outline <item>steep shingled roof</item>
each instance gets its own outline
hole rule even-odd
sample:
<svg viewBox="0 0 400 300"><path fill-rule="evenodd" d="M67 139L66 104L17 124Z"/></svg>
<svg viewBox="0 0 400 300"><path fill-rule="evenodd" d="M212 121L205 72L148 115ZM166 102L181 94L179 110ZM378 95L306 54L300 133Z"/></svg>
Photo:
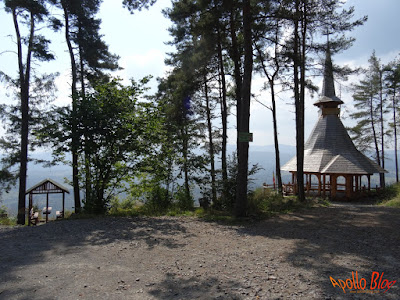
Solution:
<svg viewBox="0 0 400 300"><path fill-rule="evenodd" d="M382 173L386 172L384 169L357 150L347 132L341 121L337 115L321 115L304 147L304 172L312 172L326 174L332 173L351 174L365 174ZM280 169L287 171L297 171L297 161L295 156Z"/></svg>

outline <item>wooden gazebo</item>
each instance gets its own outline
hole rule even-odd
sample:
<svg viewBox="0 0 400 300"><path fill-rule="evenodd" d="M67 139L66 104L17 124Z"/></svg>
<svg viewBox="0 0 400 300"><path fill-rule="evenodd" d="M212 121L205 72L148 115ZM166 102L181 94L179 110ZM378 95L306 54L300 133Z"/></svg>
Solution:
<svg viewBox="0 0 400 300"><path fill-rule="evenodd" d="M376 163L365 156L357 150L340 119L340 110L339 106L344 103L335 94L333 70L329 48L328 46L325 64L323 88L321 98L313 104L320 109L320 116L311 134L304 147L304 173L306 177L306 191L313 190L318 195L328 195L332 198L338 197L338 191L344 192L346 198L351 198L356 193L362 190L371 188L370 177L375 173L383 173L387 172ZM294 156L290 161L283 166L282 170L292 172L292 185L296 194L297 189L296 179L297 167L297 160ZM318 185L311 185L313 175L317 178ZM368 182L366 187L362 186L362 179L364 175ZM338 183L340 177L344 178L344 183Z"/></svg>
<svg viewBox="0 0 400 300"><path fill-rule="evenodd" d="M49 194L62 193L62 210L60 213L60 217L63 218L65 211L65 193L69 193L68 189L56 182L51 179L46 179L27 190L25 194L29 194L29 214L31 213L33 206L33 194L46 194L46 206L43 210L46 215L46 223L48 222L49 208ZM32 224L31 216L29 216L28 221L28 226Z"/></svg>

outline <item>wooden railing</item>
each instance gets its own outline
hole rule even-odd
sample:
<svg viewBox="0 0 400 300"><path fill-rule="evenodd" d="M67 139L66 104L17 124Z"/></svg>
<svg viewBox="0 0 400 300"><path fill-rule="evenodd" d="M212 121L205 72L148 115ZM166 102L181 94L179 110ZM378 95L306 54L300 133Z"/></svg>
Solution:
<svg viewBox="0 0 400 300"><path fill-rule="evenodd" d="M324 192L324 188L322 185L320 188L318 184L314 184L306 183L304 187L306 193L315 192L321 192L321 194L329 195L331 192L331 184L326 182L325 186L325 194ZM288 183L282 185L283 193L285 195L292 195L296 194L296 188L297 190L296 184ZM337 183L336 186L336 191L340 193L346 191L346 184L342 183ZM272 184L268 184L264 183L263 185L264 191L269 190L276 190L277 188L278 187ZM365 185L361 187L360 186L359 191L365 192L369 190L368 189ZM377 190L381 189L377 186L374 188L370 187L370 190Z"/></svg>

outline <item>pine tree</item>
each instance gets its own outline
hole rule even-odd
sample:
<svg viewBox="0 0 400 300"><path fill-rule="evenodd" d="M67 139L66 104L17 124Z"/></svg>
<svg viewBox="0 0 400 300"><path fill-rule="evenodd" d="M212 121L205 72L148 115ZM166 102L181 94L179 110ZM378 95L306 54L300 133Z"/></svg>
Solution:
<svg viewBox="0 0 400 300"><path fill-rule="evenodd" d="M17 224L25 224L25 199L28 153L31 114L30 107L31 86L32 76L32 67L34 60L41 61L48 61L54 59L54 56L49 52L48 47L50 41L38 33L38 25L44 22L50 21L48 12L45 1L32 1L34 0L25 1L5 0L5 10L12 15L16 38L18 62L18 78L15 82L18 87L19 98L20 102L19 111L20 115L19 152L19 186L18 211ZM23 36L24 31L21 27L23 24L27 26L27 35ZM59 24L54 21L55 29L57 29Z"/></svg>
<svg viewBox="0 0 400 300"><path fill-rule="evenodd" d="M398 117L398 102L400 95L400 60L398 59L389 63L385 68L385 76L384 80L385 84L386 92L388 96L391 101L392 119L391 126L393 130L393 134L395 155L396 182L399 182L398 157L398 140L397 136L398 122L399 124Z"/></svg>
<svg viewBox="0 0 400 300"><path fill-rule="evenodd" d="M380 63L374 52L369 59L370 64L368 69L364 70L365 74L363 79L353 87L354 92L353 97L357 111L349 116L359 121L350 131L356 144L361 151L366 152L374 148L376 162L383 168L385 167L385 138L387 134L385 127L385 116L387 109L386 97L384 97L383 72L383 68ZM381 173L380 180L381 187L385 187L385 176Z"/></svg>

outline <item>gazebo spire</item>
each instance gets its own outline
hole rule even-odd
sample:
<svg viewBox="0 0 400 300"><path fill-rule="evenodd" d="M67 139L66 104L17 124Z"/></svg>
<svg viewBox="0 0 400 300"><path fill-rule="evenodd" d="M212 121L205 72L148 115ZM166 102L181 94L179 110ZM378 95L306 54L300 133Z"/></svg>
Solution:
<svg viewBox="0 0 400 300"><path fill-rule="evenodd" d="M336 97L334 83L333 70L333 66L329 45L329 41L328 43L326 53L325 63L324 70L324 76L322 92L322 96L325 96L331 98Z"/></svg>
<svg viewBox="0 0 400 300"><path fill-rule="evenodd" d="M333 65L331 57L331 53L329 44L329 40L327 43L325 63L324 66L324 71L323 86L321 96L318 101L313 104L318 107L325 106L327 104L331 107L336 107L344 102L339 99L336 95L335 91L333 71Z"/></svg>

